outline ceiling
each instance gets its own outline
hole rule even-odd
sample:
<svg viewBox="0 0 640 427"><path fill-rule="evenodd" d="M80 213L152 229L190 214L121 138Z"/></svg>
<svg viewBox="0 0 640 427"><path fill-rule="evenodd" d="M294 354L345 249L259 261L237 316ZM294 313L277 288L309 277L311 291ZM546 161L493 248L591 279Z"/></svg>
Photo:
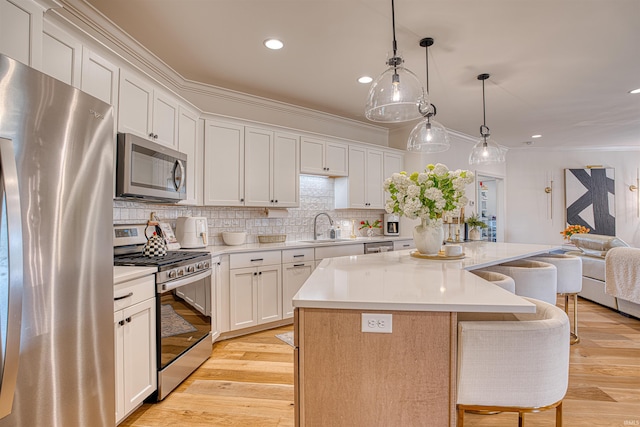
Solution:
<svg viewBox="0 0 640 427"><path fill-rule="evenodd" d="M640 0L395 0L396 38L406 66L426 84L425 48L419 46L419 39L430 36L436 41L429 49L429 81L431 101L438 107L436 119L450 129L477 137L482 120L482 84L477 78L478 73L492 74L486 83L486 120L494 141L511 148L524 147L527 142L544 147L640 147L640 96L627 93L640 85ZM356 82L361 75L375 77L383 72L392 43L391 0L85 0L187 79L273 99L369 123L363 113L369 86ZM262 42L269 37L281 38L286 46L278 51L267 50ZM412 122L387 127L413 126ZM532 139L533 134L541 134L542 138Z"/></svg>

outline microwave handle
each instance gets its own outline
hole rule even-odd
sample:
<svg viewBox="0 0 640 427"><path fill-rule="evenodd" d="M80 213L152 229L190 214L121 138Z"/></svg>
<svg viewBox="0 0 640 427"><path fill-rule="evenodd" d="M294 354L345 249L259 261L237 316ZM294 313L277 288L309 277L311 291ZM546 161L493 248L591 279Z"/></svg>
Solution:
<svg viewBox="0 0 640 427"><path fill-rule="evenodd" d="M173 170L173 182L175 189L178 193L185 184L185 169L183 164L180 160L176 160ZM180 168L180 177L178 180L176 177L176 172L177 168Z"/></svg>

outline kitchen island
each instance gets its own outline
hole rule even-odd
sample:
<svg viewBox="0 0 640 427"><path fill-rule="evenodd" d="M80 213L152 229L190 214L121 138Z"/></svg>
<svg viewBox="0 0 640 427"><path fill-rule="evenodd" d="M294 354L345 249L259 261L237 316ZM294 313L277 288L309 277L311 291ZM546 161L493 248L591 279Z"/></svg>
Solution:
<svg viewBox="0 0 640 427"><path fill-rule="evenodd" d="M463 244L465 257L459 260L433 260L413 257L410 250L324 260L305 283L293 299L296 312L294 324L295 348L296 426L353 426L357 425L453 427L455 423L457 312L523 313L536 311L533 304L490 283L469 272L471 270L552 251L557 246L479 242Z"/></svg>

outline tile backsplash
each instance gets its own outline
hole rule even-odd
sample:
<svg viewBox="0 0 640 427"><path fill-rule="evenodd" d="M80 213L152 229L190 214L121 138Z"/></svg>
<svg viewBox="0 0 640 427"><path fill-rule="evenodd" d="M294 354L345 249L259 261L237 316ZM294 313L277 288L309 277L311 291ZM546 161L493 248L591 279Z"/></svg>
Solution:
<svg viewBox="0 0 640 427"><path fill-rule="evenodd" d="M264 208L224 207L160 205L121 200L114 200L113 205L114 224L142 224L148 220L151 213L155 212L159 219L169 223L175 229L176 218L183 216L198 216L207 218L210 241L214 244L222 244L221 231L247 231L247 243L257 242L257 236L267 234L287 234L287 241L308 240L313 238L313 219L319 213L324 212L330 215L336 225L340 225L342 237L350 237L353 219L357 236L365 236L364 231L358 231L359 223L363 220L374 221L378 218L381 222L385 210L334 209L334 180L323 177L300 175L300 208L288 208L286 213L281 209L282 217L268 217ZM324 237L328 237L329 222L324 215L318 218L318 232L324 232ZM377 228L376 233L380 234L382 230Z"/></svg>

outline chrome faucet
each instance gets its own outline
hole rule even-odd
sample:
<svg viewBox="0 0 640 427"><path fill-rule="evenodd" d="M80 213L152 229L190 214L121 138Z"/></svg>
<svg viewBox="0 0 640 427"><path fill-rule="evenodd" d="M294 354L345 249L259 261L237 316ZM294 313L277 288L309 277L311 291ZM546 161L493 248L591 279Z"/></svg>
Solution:
<svg viewBox="0 0 640 427"><path fill-rule="evenodd" d="M334 223L332 219L327 213L321 212L322 213L318 213L314 218L314 237L313 235L314 240L317 240L317 235L318 237L317 230L317 219L320 215L324 215L329 219L330 225L333 225Z"/></svg>

